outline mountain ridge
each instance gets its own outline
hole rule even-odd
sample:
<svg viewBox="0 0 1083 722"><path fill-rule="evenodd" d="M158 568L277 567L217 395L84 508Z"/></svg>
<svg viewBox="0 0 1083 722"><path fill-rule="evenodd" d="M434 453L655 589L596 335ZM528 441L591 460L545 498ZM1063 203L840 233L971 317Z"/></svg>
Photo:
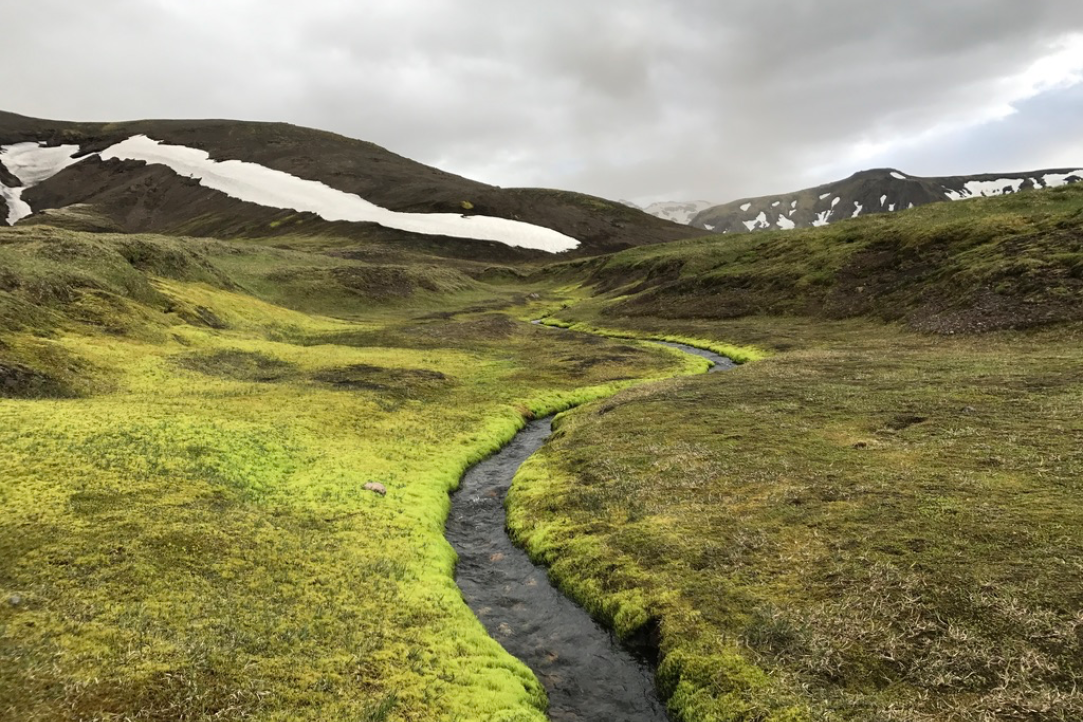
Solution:
<svg viewBox="0 0 1083 722"><path fill-rule="evenodd" d="M160 165L88 157L140 134L165 144L204 151L212 161L240 160L321 184L397 213L438 213L507 219L556 231L580 242L572 255L587 255L688 237L688 228L598 197L550 189L497 187L427 166L366 141L286 123L219 120L146 120L105 123L87 123L37 119L0 111L0 147L26 143L78 145L77 162L20 193L36 213L79 205L99 216L103 223L120 231L234 237L245 237L300 233L420 247L441 254L489 260L526 260L543 257L536 251L388 229L371 224L338 222L280 208L269 208L228 197ZM10 193L18 179L6 166L0 172L0 180ZM10 204L0 197L0 213L7 217Z"/></svg>
<svg viewBox="0 0 1083 722"><path fill-rule="evenodd" d="M846 218L885 212L893 212L931 203L1001 195L1027 190L1053 187L1083 180L1083 166L1021 172L976 174L957 176L925 177L907 174L893 168L878 168L859 171L844 179L788 193L742 198L702 210L692 218L689 225L716 233L739 233L772 229L785 229L821 226Z"/></svg>

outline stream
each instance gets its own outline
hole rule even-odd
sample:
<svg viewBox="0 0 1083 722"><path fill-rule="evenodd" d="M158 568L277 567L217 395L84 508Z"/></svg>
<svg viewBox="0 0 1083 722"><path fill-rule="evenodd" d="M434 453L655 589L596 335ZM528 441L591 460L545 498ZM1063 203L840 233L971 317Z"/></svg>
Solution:
<svg viewBox="0 0 1083 722"><path fill-rule="evenodd" d="M497 642L532 669L546 689L549 699L548 717L555 722L669 722L665 709L655 690L653 661L639 652L630 649L551 584L545 569L534 564L506 533L504 499L518 467L546 441L552 431L550 418L529 422L504 448L467 471L453 496L446 534L459 556L455 577L465 600ZM662 344L712 360L711 372L733 368L733 361L712 352L680 344Z"/></svg>

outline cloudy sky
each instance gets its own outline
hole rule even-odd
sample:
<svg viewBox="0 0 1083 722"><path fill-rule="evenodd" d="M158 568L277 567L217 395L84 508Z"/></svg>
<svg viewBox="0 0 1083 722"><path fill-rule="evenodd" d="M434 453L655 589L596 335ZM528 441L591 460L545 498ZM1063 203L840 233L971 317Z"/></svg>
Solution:
<svg viewBox="0 0 1083 722"><path fill-rule="evenodd" d="M793 190L871 167L892 166L920 176L1083 166L1083 1L1077 0L911 0L901 3L843 0L96 0L0 0L7 62L0 64L0 108L27 115L74 120L222 117L293 122L370 140L411 158L490 183L558 187L636 201L701 199L716 201Z"/></svg>

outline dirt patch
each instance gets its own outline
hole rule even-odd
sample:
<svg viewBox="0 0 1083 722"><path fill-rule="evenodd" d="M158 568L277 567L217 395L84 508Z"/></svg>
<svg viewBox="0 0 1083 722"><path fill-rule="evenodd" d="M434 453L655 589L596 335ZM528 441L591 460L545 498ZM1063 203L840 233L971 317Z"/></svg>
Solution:
<svg viewBox="0 0 1083 722"><path fill-rule="evenodd" d="M208 354L201 353L184 355L174 359L174 364L180 368L210 376L240 381L267 383L284 381L296 375L296 365L262 353L227 350L223 350Z"/></svg>
<svg viewBox="0 0 1083 722"><path fill-rule="evenodd" d="M312 380L344 390L366 390L410 395L414 393L440 387L450 381L446 375L438 371L427 369L402 369L388 368L365 364L355 364L350 366L322 370L312 375Z"/></svg>
<svg viewBox="0 0 1083 722"><path fill-rule="evenodd" d="M67 383L54 377L25 365L14 363L0 362L0 398L19 398L23 399L46 398L73 398L78 395Z"/></svg>

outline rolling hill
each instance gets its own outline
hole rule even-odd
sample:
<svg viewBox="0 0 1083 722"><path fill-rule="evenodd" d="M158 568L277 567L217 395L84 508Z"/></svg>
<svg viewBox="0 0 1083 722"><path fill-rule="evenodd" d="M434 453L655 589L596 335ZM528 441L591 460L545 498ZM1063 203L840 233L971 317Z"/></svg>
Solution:
<svg viewBox="0 0 1083 722"><path fill-rule="evenodd" d="M153 120L118 123L76 123L35 119L0 112L0 217L22 224L40 222L81 230L164 233L231 238L297 235L334 238L360 245L393 245L438 254L482 260L527 260L558 252L589 255L686 237L688 230L629 207L587 195L547 189L505 189L466 179L404 158L374 144L326 132L277 123L257 123L223 120Z"/></svg>
<svg viewBox="0 0 1083 722"><path fill-rule="evenodd" d="M990 174L943 177L918 177L888 168L861 171L845 179L790 193L741 199L701 210L688 222L695 227L718 233L740 233L752 231L822 226L844 218L903 210L931 203L1001 195L1033 189L1051 188L1083 179L1083 170L1074 168L1041 170L1022 173Z"/></svg>

